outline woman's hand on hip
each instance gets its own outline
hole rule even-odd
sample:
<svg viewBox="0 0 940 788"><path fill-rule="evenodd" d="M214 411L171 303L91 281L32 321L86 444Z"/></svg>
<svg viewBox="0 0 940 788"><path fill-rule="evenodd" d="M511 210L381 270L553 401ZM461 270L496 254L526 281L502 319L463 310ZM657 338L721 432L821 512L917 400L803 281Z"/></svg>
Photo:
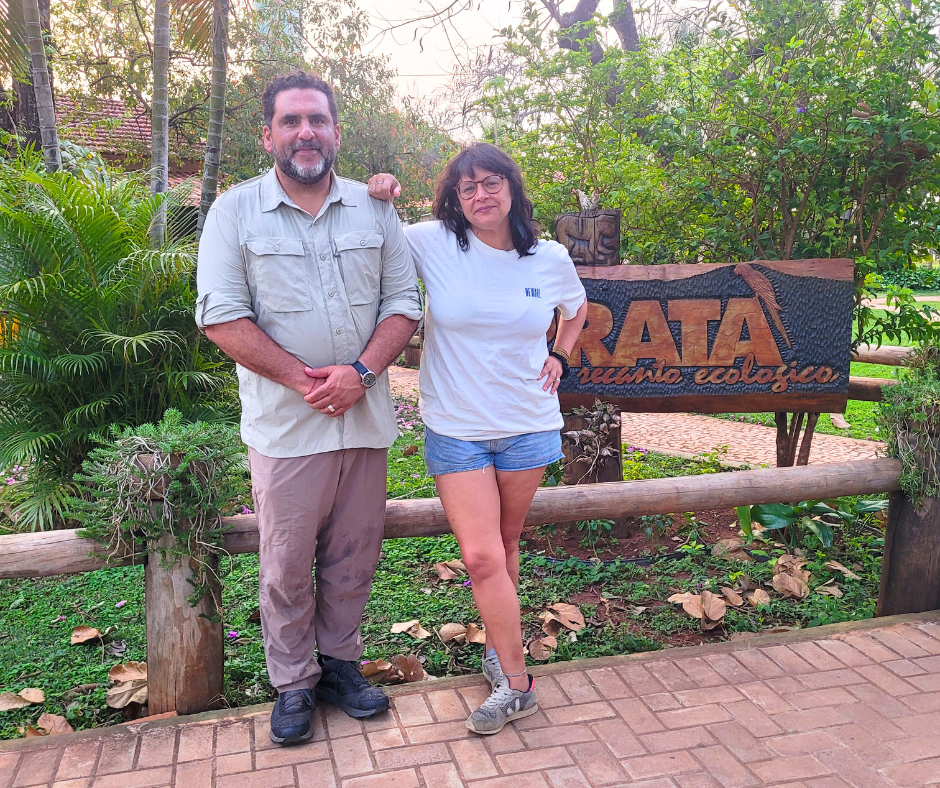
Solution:
<svg viewBox="0 0 940 788"><path fill-rule="evenodd" d="M563 370L560 360L550 355L546 360L538 379L547 378L542 388L552 394L556 393L561 381L561 377Z"/></svg>
<svg viewBox="0 0 940 788"><path fill-rule="evenodd" d="M367 182L368 192L371 197L384 201L391 201L396 197L401 196L401 185L396 177L388 173L380 173L371 177Z"/></svg>

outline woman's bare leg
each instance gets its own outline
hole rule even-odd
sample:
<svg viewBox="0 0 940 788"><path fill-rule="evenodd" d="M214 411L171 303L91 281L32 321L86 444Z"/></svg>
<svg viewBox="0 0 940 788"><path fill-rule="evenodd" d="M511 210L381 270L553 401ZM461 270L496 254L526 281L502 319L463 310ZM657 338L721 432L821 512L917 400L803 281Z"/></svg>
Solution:
<svg viewBox="0 0 940 788"><path fill-rule="evenodd" d="M442 475L435 478L442 502L461 549L462 555L471 577L474 597L485 626L487 642L485 648L495 647L504 674L523 673L509 678L510 686L515 689L528 689L521 637L521 620L516 590L519 574L519 538L533 495L543 477L544 468L512 472L496 472L490 467L484 470Z"/></svg>
<svg viewBox="0 0 940 788"><path fill-rule="evenodd" d="M507 559L500 528L500 491L495 470L491 466L484 469L435 476L435 480L442 503L461 550L461 555L471 577L473 595L485 627L489 643L496 649L504 673L517 673L521 675L509 677L510 687L522 690L529 689L522 646L520 610L514 582L507 568Z"/></svg>

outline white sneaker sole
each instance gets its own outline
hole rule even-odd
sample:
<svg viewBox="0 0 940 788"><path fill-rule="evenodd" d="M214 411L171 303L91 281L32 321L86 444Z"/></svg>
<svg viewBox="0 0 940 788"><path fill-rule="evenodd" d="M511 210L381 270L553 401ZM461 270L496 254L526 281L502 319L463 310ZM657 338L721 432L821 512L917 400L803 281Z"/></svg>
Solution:
<svg viewBox="0 0 940 788"><path fill-rule="evenodd" d="M480 735L492 735L500 732L507 723L532 715L538 711L538 705L537 703L530 708L516 712L506 717L500 727L492 730L476 730L470 718L466 722L466 728L471 731Z"/></svg>

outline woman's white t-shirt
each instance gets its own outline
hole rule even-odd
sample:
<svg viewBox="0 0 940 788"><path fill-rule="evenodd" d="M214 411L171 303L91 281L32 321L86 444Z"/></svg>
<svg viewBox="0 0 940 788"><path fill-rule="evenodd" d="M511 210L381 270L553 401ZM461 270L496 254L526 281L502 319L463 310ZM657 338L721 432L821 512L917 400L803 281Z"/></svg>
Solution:
<svg viewBox="0 0 940 788"><path fill-rule="evenodd" d="M553 241L538 241L532 255L520 257L516 251L500 251L484 244L468 230L469 250L460 250L456 235L438 221L414 224L404 231L428 297L419 381L421 415L425 424L434 432L452 438L477 441L559 429L563 426L557 395L541 390L545 380L537 380L548 355L546 337L556 306L561 308L562 319L572 319L585 298L585 291L565 247Z"/></svg>

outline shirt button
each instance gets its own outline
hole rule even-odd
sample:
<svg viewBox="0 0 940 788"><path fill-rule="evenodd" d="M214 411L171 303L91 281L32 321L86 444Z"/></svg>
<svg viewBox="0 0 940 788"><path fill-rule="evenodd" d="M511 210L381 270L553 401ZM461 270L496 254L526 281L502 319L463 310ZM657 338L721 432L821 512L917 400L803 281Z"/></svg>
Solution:
<svg viewBox="0 0 940 788"><path fill-rule="evenodd" d="M365 240L361 240L360 243L361 246L365 246L366 242Z"/></svg>
<svg viewBox="0 0 940 788"><path fill-rule="evenodd" d="M277 252L278 252L280 248L279 245L275 245L273 248L274 251Z"/></svg>
<svg viewBox="0 0 940 788"><path fill-rule="evenodd" d="M321 260L325 260L326 259L326 255L325 254L321 254L320 257Z"/></svg>
<svg viewBox="0 0 940 788"><path fill-rule="evenodd" d="M343 329L342 328L338 328L335 333L337 334L341 334L343 333Z"/></svg>
<svg viewBox="0 0 940 788"><path fill-rule="evenodd" d="M331 297L335 297L336 296L336 292L335 290L331 290L328 295Z"/></svg>

